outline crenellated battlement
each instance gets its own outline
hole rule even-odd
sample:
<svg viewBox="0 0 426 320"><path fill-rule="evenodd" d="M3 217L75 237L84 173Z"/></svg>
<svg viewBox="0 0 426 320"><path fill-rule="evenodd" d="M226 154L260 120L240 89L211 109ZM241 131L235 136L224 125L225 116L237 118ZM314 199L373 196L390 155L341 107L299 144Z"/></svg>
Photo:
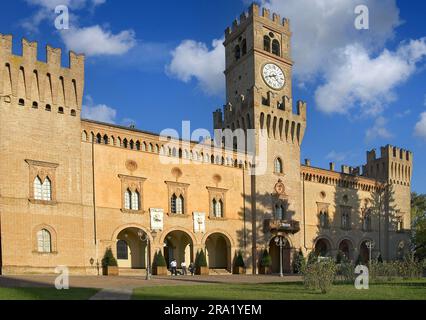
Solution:
<svg viewBox="0 0 426 320"><path fill-rule="evenodd" d="M380 157L377 157L377 153L375 149L367 152L367 162L363 169L364 174L367 176L384 180L390 181L395 184L409 185L411 181L413 158L412 152L392 145L387 145L380 148Z"/></svg>
<svg viewBox="0 0 426 320"><path fill-rule="evenodd" d="M9 35L0 34L0 96L10 97L6 102L12 102L19 101L19 104L27 104L27 102L34 105L45 104L50 107L56 106L63 108L74 108L81 109L84 86L84 72L85 56L77 54L73 52L69 52L69 67L63 67L61 63L62 59L62 50L59 48L54 48L50 46L46 45L46 62L38 60L38 43L22 39L22 55L17 55L13 54L13 37Z"/></svg>
<svg viewBox="0 0 426 320"><path fill-rule="evenodd" d="M246 26L247 22L256 19L263 20L268 23L272 25L281 31L285 33L290 33L290 23L289 19L285 18L281 18L279 14L275 13L271 13L270 9L266 8L262 8L254 2L249 8L249 12L243 12L240 16L239 20L235 19L231 27L226 28L225 33L225 37L226 39L230 37L234 34L239 32L242 28Z"/></svg>

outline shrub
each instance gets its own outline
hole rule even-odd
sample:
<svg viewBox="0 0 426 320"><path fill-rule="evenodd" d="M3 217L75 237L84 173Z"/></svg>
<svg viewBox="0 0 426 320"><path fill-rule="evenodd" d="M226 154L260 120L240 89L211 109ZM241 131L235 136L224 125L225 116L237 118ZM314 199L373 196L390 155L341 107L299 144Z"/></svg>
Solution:
<svg viewBox="0 0 426 320"><path fill-rule="evenodd" d="M313 251L311 251L308 255L307 259L307 263L308 265L314 263L318 261L318 255Z"/></svg>
<svg viewBox="0 0 426 320"><path fill-rule="evenodd" d="M154 260L154 264L153 262L154 267L167 267L167 264L165 259L161 251L158 251L155 255Z"/></svg>
<svg viewBox="0 0 426 320"><path fill-rule="evenodd" d="M102 266L105 267L111 266L113 267L118 266L117 261L114 256L111 248L107 248L105 252L104 256L102 260Z"/></svg>
<svg viewBox="0 0 426 320"><path fill-rule="evenodd" d="M236 256L234 264L235 267L239 267L244 268L245 266L244 260L242 254L242 253L243 252L239 251Z"/></svg>
<svg viewBox="0 0 426 320"><path fill-rule="evenodd" d="M309 264L304 268L303 273L304 284L308 289L315 290L320 290L323 294L328 292L332 285L336 275L336 264L330 259L321 261L313 262Z"/></svg>
<svg viewBox="0 0 426 320"><path fill-rule="evenodd" d="M196 256L195 265L198 268L203 267L207 267L207 262L205 254L203 249L201 249L197 254Z"/></svg>
<svg viewBox="0 0 426 320"><path fill-rule="evenodd" d="M261 266L264 267L270 267L272 264L272 259L267 249L264 249L260 263Z"/></svg>
<svg viewBox="0 0 426 320"><path fill-rule="evenodd" d="M342 262L344 255L340 250L339 250L336 256L336 263L339 264Z"/></svg>
<svg viewBox="0 0 426 320"><path fill-rule="evenodd" d="M345 259L343 259L341 263L337 265L336 266L336 274L340 276L343 282L348 283L354 283L356 275L355 274L354 269L355 271L355 266L349 260Z"/></svg>
<svg viewBox="0 0 426 320"><path fill-rule="evenodd" d="M299 249L298 252L294 252L292 265L293 273L297 274L302 272L302 270L306 262L301 249Z"/></svg>

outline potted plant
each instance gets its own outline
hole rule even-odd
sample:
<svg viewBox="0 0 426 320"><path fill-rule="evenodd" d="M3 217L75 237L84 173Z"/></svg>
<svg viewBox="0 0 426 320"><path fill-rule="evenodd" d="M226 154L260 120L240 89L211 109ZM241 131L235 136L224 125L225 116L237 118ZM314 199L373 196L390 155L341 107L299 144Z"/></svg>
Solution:
<svg viewBox="0 0 426 320"><path fill-rule="evenodd" d="M272 264L272 259L270 255L267 250L268 249L264 249L260 262L260 266L259 271L260 274L269 274Z"/></svg>
<svg viewBox="0 0 426 320"><path fill-rule="evenodd" d="M119 274L118 266L117 261L114 256L112 251L111 248L107 248L103 258L102 261L103 275L110 276L118 276Z"/></svg>
<svg viewBox="0 0 426 320"><path fill-rule="evenodd" d="M233 274L245 274L245 265L241 250L239 251L236 256L235 258L233 270Z"/></svg>
<svg viewBox="0 0 426 320"><path fill-rule="evenodd" d="M202 248L197 254L195 264L196 274L199 275L209 275L209 269L207 265L207 262L205 254Z"/></svg>
<svg viewBox="0 0 426 320"><path fill-rule="evenodd" d="M167 264L165 259L161 251L159 251L155 254L154 258L153 269L153 275L164 276L166 276L168 273Z"/></svg>

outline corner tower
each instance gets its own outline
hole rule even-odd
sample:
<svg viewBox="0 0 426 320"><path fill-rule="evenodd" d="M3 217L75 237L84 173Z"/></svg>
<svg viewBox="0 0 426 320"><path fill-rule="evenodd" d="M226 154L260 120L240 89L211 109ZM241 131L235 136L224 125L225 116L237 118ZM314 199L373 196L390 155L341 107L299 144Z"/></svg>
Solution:
<svg viewBox="0 0 426 320"><path fill-rule="evenodd" d="M254 257L263 248L268 246L272 235L269 227L263 228L268 220L294 220L301 221L300 149L306 126L306 103L298 101L293 112L292 82L291 37L290 22L265 8L261 11L258 5L252 3L248 13L244 12L225 32L226 71L226 104L223 111L217 110L213 116L215 129L241 129L245 130L254 129L256 141L255 154L262 160L256 162L256 175L251 176L251 207L253 214L253 230L256 230L253 237ZM299 248L299 235L288 235L292 248ZM266 146L260 142L267 142ZM261 166L265 170L258 170Z"/></svg>
<svg viewBox="0 0 426 320"><path fill-rule="evenodd" d="M411 183L413 163L413 153L407 150L390 145L386 145L380 149L380 158L376 154L376 150L367 151L367 162L363 169L364 176L376 179L379 181L391 184L394 192L393 197L394 201L390 204L395 210L387 220L386 218L383 232L385 239L384 256L391 259L396 257L397 252L389 252L390 248L397 248L402 240L406 245L409 241L409 231L411 227Z"/></svg>

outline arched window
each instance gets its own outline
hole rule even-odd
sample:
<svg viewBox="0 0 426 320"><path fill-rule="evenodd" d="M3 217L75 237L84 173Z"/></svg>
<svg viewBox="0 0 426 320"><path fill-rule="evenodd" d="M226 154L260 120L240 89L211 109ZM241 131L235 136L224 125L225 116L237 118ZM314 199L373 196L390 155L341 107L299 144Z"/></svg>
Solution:
<svg viewBox="0 0 426 320"><path fill-rule="evenodd" d="M179 196L179 197L174 194L173 195L171 199L171 213L176 214L183 214L184 212L184 199L182 195Z"/></svg>
<svg viewBox="0 0 426 320"><path fill-rule="evenodd" d="M140 197L139 192L135 191L134 190L131 194L131 210L133 210L138 211L139 209Z"/></svg>
<svg viewBox="0 0 426 320"><path fill-rule="evenodd" d="M49 231L45 229L44 229L37 231L37 244L38 252L43 253L50 253L52 252L51 239L51 235Z"/></svg>
<svg viewBox="0 0 426 320"><path fill-rule="evenodd" d="M244 56L247 52L247 43L245 38L242 42L242 55Z"/></svg>
<svg viewBox="0 0 426 320"><path fill-rule="evenodd" d="M264 50L268 52L271 52L271 38L269 36L265 35L264 38Z"/></svg>
<svg viewBox="0 0 426 320"><path fill-rule="evenodd" d="M275 55L280 56L280 44L278 40L274 39L272 43L272 53Z"/></svg>
<svg viewBox="0 0 426 320"><path fill-rule="evenodd" d="M124 148L128 148L128 140L125 138L123 141L123 146Z"/></svg>
<svg viewBox="0 0 426 320"><path fill-rule="evenodd" d="M46 177L42 185L42 200L49 201L51 201L52 197L51 196L51 182L49 178L47 177Z"/></svg>
<svg viewBox="0 0 426 320"><path fill-rule="evenodd" d="M223 218L223 204L222 200L217 201L216 199L213 199L213 204L212 202L213 207L213 211L214 217L219 218Z"/></svg>
<svg viewBox="0 0 426 320"><path fill-rule="evenodd" d="M327 228L328 226L328 213L324 210L322 210L319 215L319 220L321 229L322 228Z"/></svg>
<svg viewBox="0 0 426 320"><path fill-rule="evenodd" d="M341 217L341 225L342 229L346 230L350 229L350 213L348 208L343 208L342 214Z"/></svg>
<svg viewBox="0 0 426 320"><path fill-rule="evenodd" d="M282 160L280 158L276 158L275 161L275 173L281 174L282 172L283 174Z"/></svg>
<svg viewBox="0 0 426 320"><path fill-rule="evenodd" d="M42 200L42 183L39 177L37 176L34 181L34 199L37 200Z"/></svg>
<svg viewBox="0 0 426 320"><path fill-rule="evenodd" d="M275 207L275 215L276 219L280 220L284 220L284 209L282 205L280 204L276 204Z"/></svg>
<svg viewBox="0 0 426 320"><path fill-rule="evenodd" d="M124 240L118 240L117 245L117 259L124 260L128 260L128 246L126 241Z"/></svg>
<svg viewBox="0 0 426 320"><path fill-rule="evenodd" d="M136 150L139 151L141 150L141 145L140 141L137 141L136 144Z"/></svg>
<svg viewBox="0 0 426 320"><path fill-rule="evenodd" d="M241 50L239 45L237 45L234 50L234 55L236 60L239 60L241 57Z"/></svg>
<svg viewBox="0 0 426 320"><path fill-rule="evenodd" d="M148 152L153 152L153 146L151 142L148 147Z"/></svg>
<svg viewBox="0 0 426 320"><path fill-rule="evenodd" d="M140 210L140 195L138 191L132 191L129 189L128 188L125 192L124 197L124 209L127 210L132 210L136 211Z"/></svg>
<svg viewBox="0 0 426 320"><path fill-rule="evenodd" d="M363 220L362 223L363 221L362 228L363 226L363 231L367 232L371 231L371 215L370 210L366 210L365 214L364 212Z"/></svg>
<svg viewBox="0 0 426 320"><path fill-rule="evenodd" d="M104 135L103 139L103 143L107 145L109 144L109 140L107 135Z"/></svg>
<svg viewBox="0 0 426 320"><path fill-rule="evenodd" d="M96 142L97 144L101 144L102 142L102 137L100 133L98 133L96 137Z"/></svg>
<svg viewBox="0 0 426 320"><path fill-rule="evenodd" d="M130 210L131 208L131 192L130 190L126 190L125 192L124 207L126 210Z"/></svg>

